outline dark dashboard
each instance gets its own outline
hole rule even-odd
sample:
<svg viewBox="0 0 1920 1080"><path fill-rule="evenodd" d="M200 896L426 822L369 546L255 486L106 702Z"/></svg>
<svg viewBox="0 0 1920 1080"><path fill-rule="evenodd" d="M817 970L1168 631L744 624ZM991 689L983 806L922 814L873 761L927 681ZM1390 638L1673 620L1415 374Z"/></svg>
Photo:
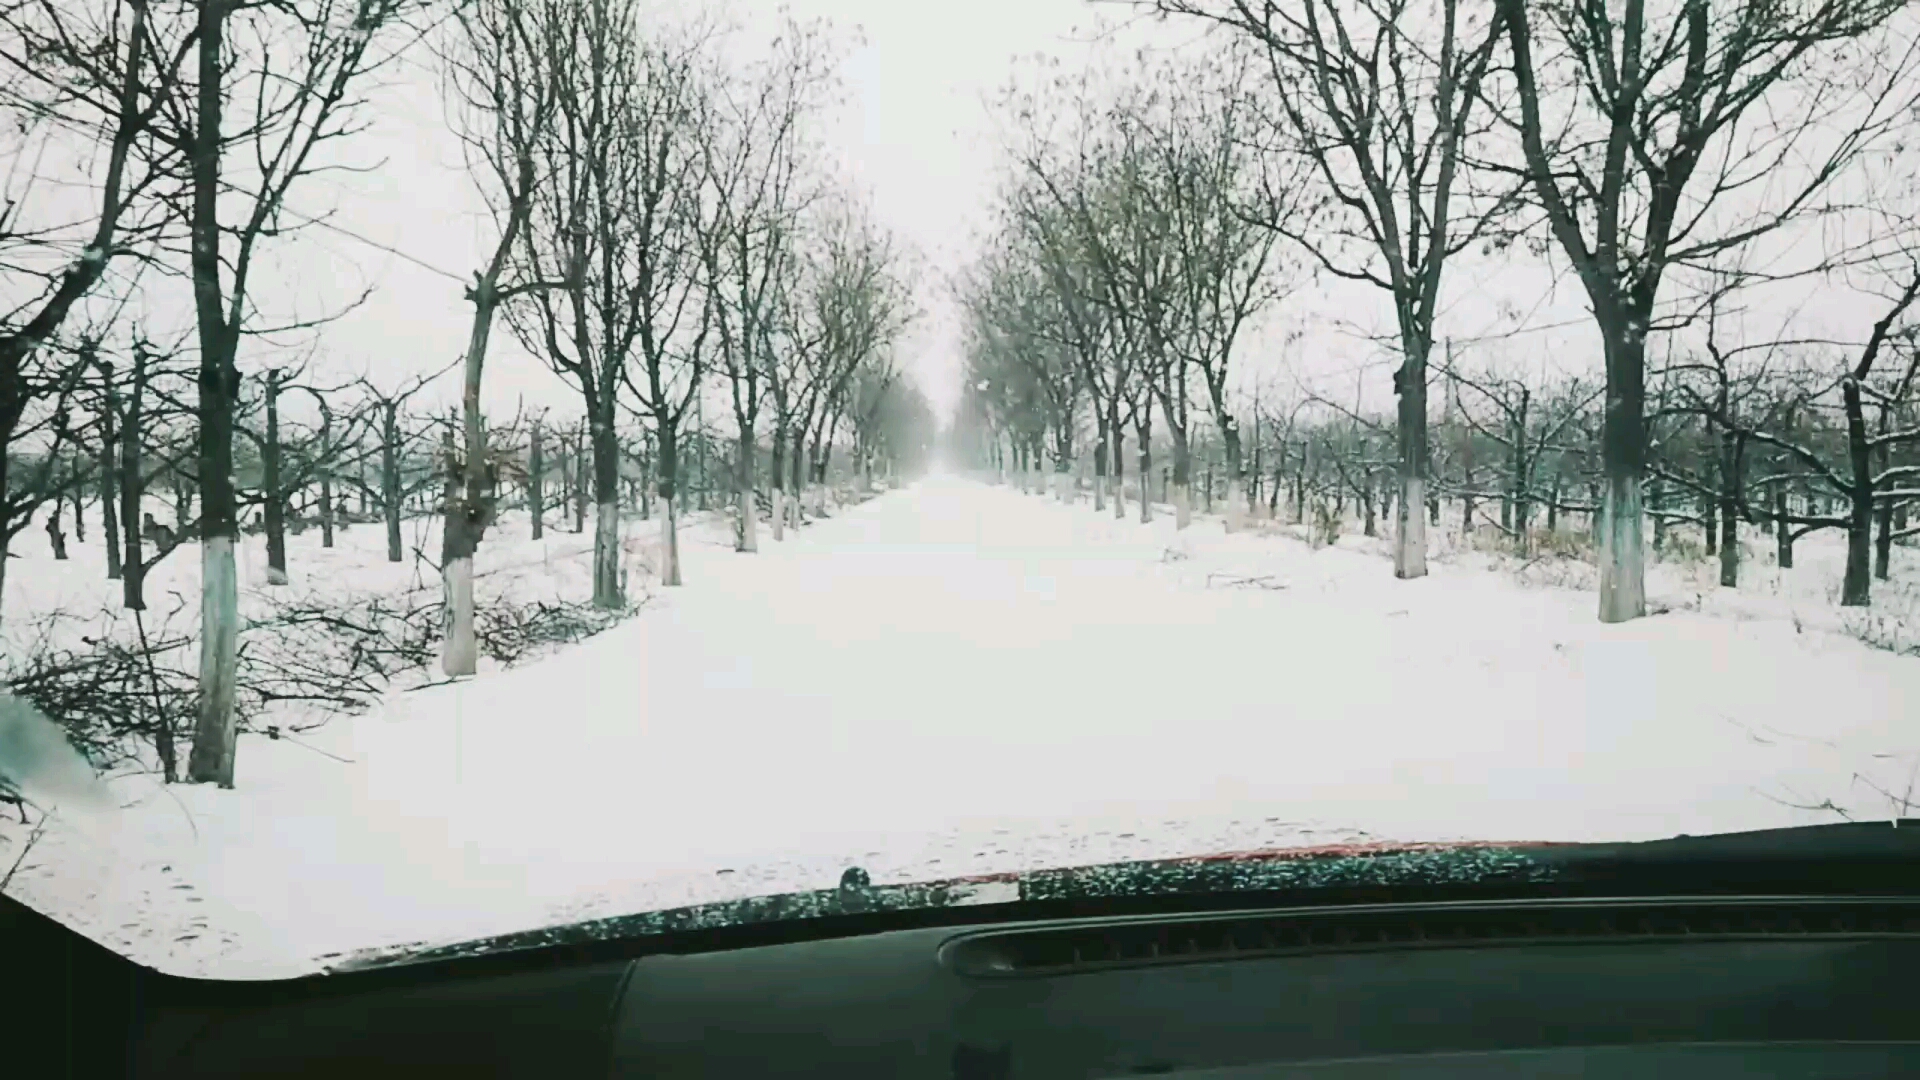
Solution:
<svg viewBox="0 0 1920 1080"><path fill-rule="evenodd" d="M41 1043L65 1053L66 1075L166 1077L361 1077L369 1075L572 1078L859 1077L955 1080L1160 1076L1213 1080L1294 1077L1920 1077L1920 894L1861 891L1840 871L1828 891L1613 896L1591 886L1575 894L1296 904L1081 904L1072 912L1038 905L922 913L920 926L882 915L435 960L266 984L203 983L149 973L13 904L0 924L12 988L38 987L43 1022L9 1035L10 1053Z"/></svg>

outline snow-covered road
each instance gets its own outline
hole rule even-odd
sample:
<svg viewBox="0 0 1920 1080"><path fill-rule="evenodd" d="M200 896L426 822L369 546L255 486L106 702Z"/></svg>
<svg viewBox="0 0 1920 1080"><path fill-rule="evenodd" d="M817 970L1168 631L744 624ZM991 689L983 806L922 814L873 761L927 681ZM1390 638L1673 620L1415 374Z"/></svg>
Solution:
<svg viewBox="0 0 1920 1080"><path fill-rule="evenodd" d="M385 710L328 727L318 741L351 765L282 743L242 743L239 790L180 789L181 804L152 799L123 842L144 844L140 874L162 861L231 926L218 953L143 936L152 964L219 975L285 974L347 949L425 938L443 941L579 917L831 883L850 861L884 881L1097 859L1208 851L1367 834L1388 839L1626 839L1832 819L1787 805L1860 794L1854 771L1886 768L1889 786L1905 782L1914 735L1897 723L1920 698L1920 663L1772 621L1671 614L1611 628L1593 622L1591 594L1519 587L1503 577L1441 565L1427 580L1397 582L1381 560L1269 537L1229 536L1204 521L1183 534L952 477L935 477L847 511L746 557L714 543L686 545L686 588L664 592L633 620L548 660L456 685L396 696ZM151 882L142 893L158 926L187 917ZM1220 574L1262 577L1269 588L1233 588Z"/></svg>

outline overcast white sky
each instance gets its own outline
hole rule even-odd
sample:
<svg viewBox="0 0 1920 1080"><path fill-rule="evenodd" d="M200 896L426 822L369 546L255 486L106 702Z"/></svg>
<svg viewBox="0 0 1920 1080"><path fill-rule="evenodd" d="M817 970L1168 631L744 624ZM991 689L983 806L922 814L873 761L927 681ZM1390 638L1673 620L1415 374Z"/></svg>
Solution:
<svg viewBox="0 0 1920 1080"><path fill-rule="evenodd" d="M921 253L935 277L962 261L992 183L993 157L984 102L1010 78L1016 54L1080 52L1075 33L1093 13L1085 0L973 0L965 4L908 3L901 0L796 0L789 6L798 18L830 18L845 43L845 106L833 120L830 136L852 181L869 194L876 217ZM394 379L451 361L464 346L470 314L459 281L418 264L466 276L490 242L490 223L463 172L457 145L445 131L431 74L422 71L378 95L384 116L355 153L385 160L385 167L325 197L341 207L336 223L413 258L404 258L321 229L306 234L312 249L299 254L300 277L318 305L321 291L351 298L364 283L378 286L371 300L327 331L329 362L391 372ZM489 364L488 398L509 410L516 397L568 409L569 393L537 360L521 355L509 336L496 335L498 350ZM902 356L932 396L950 397L957 368L952 320L932 279L921 297L930 315L917 349ZM773 4L741 2L732 9L747 28L741 46L752 48L779 20Z"/></svg>
<svg viewBox="0 0 1920 1080"><path fill-rule="evenodd" d="M956 323L937 281L963 263L983 222L998 163L988 102L1018 70L1016 59L1051 53L1069 67L1086 62L1096 18L1125 14L1118 6L1078 0L972 0L961 4L894 0L791 0L790 9L802 19L830 18L845 43L845 105L831 121L829 137L850 179L869 194L876 217L920 252L932 272L921 300L930 313L924 332L901 358L938 403L953 397L958 366ZM374 127L351 143L350 158L382 167L359 175L301 180L292 201L305 212L336 208L335 229L313 227L285 241L257 279L257 292L270 314L330 312L370 287L371 298L324 331L321 363L344 376L368 372L389 386L451 363L464 347L471 314L461 289L492 243L492 229L442 117L431 55L423 51L371 95L380 112ZM1557 279L1549 264L1506 257L1463 259L1450 267L1440 334L1473 345L1481 357L1519 366L1598 369L1598 342L1583 295L1571 278ZM1347 398L1364 370L1368 402L1383 405L1390 393L1382 352L1351 329L1388 330L1392 314L1384 296L1362 285L1297 293L1269 314L1264 332L1246 341L1234 360L1242 385L1307 377ZM521 353L504 325L496 332L487 381L488 410L511 411L516 401L574 412L572 393L538 361ZM1830 321L1824 331L1858 336L1860 305L1804 297L1775 307ZM754 50L780 19L776 5L742 0L730 9L746 29L739 47ZM1116 46L1187 42L1196 34L1192 24L1146 24L1122 34ZM190 316L183 286L177 296L182 328ZM662 0L663 8L685 7L700 0ZM1282 330L1305 331L1291 344L1282 344Z"/></svg>

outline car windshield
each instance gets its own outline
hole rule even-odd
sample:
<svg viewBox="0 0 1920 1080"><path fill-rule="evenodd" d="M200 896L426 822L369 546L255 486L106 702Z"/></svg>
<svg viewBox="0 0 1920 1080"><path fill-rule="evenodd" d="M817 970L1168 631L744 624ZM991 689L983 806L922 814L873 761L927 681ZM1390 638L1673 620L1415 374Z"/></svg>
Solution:
<svg viewBox="0 0 1920 1080"><path fill-rule="evenodd" d="M629 0L67 0L0 9L0 290L0 890L140 963L171 973L249 980L324 971L346 956L869 881L874 887L1176 856L1378 843L1618 841L1908 815L1920 690L1920 19L1911 5L1648 4L1588 11L1519 3L1178 0L739 4Z"/></svg>

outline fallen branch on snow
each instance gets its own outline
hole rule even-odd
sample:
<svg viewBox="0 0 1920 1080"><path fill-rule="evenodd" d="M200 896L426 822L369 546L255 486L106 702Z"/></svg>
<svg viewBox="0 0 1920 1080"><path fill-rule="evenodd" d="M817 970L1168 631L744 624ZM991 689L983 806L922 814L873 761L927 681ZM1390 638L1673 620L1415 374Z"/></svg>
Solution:
<svg viewBox="0 0 1920 1080"><path fill-rule="evenodd" d="M1256 588L1273 591L1288 589L1290 583L1276 581L1274 575L1244 575L1219 572L1207 574L1206 583L1211 589L1217 583L1225 587L1236 588Z"/></svg>

